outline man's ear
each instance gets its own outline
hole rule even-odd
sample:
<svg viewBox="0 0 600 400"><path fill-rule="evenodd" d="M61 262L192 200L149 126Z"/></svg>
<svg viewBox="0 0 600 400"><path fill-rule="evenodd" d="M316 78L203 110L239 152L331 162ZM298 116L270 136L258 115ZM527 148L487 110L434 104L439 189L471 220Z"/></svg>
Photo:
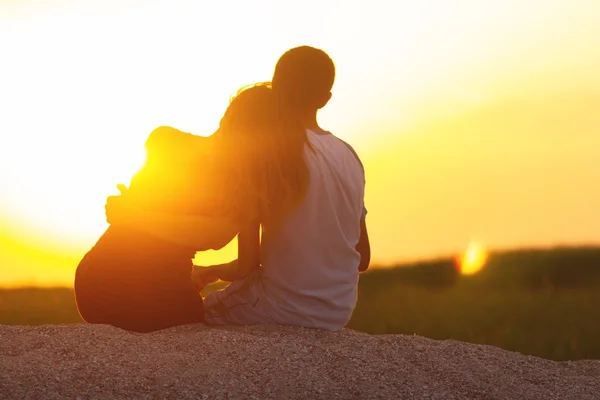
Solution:
<svg viewBox="0 0 600 400"><path fill-rule="evenodd" d="M325 107L330 100L332 96L332 92L328 92L323 98L320 103L318 109Z"/></svg>

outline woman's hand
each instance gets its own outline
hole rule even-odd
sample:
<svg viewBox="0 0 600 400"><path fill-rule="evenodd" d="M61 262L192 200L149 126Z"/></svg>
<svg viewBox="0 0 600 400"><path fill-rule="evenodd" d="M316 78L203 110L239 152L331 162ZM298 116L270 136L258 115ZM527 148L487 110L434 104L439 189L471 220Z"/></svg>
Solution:
<svg viewBox="0 0 600 400"><path fill-rule="evenodd" d="M106 220L109 224L113 224L119 221L123 221L124 214L126 214L126 199L127 189L124 185L120 184L117 187L121 193L118 195L108 197L105 206L105 210Z"/></svg>
<svg viewBox="0 0 600 400"><path fill-rule="evenodd" d="M213 283L219 280L214 267L194 266L191 276L192 281L199 292L203 290L206 285Z"/></svg>

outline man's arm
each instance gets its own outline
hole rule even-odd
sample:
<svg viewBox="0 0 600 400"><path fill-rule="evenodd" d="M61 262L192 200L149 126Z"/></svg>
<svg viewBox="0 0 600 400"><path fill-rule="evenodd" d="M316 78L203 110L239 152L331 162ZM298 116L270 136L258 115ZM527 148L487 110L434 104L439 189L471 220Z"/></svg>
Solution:
<svg viewBox="0 0 600 400"><path fill-rule="evenodd" d="M230 263L215 265L207 267L195 267L192 275L192 279L201 289L207 284L220 280L229 282L243 279L256 269L260 267L260 226L258 222L252 222L242 229L238 236L238 258Z"/></svg>
<svg viewBox="0 0 600 400"><path fill-rule="evenodd" d="M360 223L360 237L356 249L359 253L361 257L360 263L358 268L360 272L365 272L368 268L370 263L371 253L370 245L366 223L366 220L363 218Z"/></svg>
<svg viewBox="0 0 600 400"><path fill-rule="evenodd" d="M261 265L260 258L260 223L257 221L252 221L245 226L240 232L238 236L238 273L244 278Z"/></svg>
<svg viewBox="0 0 600 400"><path fill-rule="evenodd" d="M192 247L200 251L212 249L218 250L231 241L239 231L238 225L234 220L221 217L194 215L169 214L156 212L144 212L128 204L126 194L119 196L112 196L108 198L106 205L106 216L109 223L125 224L164 240Z"/></svg>

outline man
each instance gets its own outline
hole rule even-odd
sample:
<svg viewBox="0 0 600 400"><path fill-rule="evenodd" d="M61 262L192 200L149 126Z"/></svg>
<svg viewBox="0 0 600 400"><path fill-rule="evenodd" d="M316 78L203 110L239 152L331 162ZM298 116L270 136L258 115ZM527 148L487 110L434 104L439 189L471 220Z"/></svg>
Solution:
<svg viewBox="0 0 600 400"><path fill-rule="evenodd" d="M317 119L318 112L329 102L335 77L335 65L324 51L307 46L290 49L277 62L272 81L272 89L289 111L291 117L300 120L306 129L307 141L304 152L305 161L310 172L310 181L306 195L300 205L283 219L283 224L276 229L264 222L261 244L260 267L241 269L237 261L227 264L209 267L195 267L192 279L200 286L216 280L234 280L226 289L210 293L205 300L206 311L205 321L210 324L282 324L321 328L334 331L341 329L349 321L356 304L359 272L367 270L370 260L370 247L365 218L364 196L365 176L363 166L352 147L321 127Z"/></svg>

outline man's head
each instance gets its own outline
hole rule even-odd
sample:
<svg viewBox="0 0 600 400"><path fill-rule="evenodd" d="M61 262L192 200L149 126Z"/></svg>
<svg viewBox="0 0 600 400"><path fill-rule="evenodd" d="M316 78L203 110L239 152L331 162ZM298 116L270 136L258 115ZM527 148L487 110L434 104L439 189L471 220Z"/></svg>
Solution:
<svg viewBox="0 0 600 400"><path fill-rule="evenodd" d="M289 50L281 56L276 65L272 81L273 89L284 101L292 107L301 111L316 111L325 106L331 97L331 91L335 78L335 67L333 61L324 51L308 46L301 46Z"/></svg>

